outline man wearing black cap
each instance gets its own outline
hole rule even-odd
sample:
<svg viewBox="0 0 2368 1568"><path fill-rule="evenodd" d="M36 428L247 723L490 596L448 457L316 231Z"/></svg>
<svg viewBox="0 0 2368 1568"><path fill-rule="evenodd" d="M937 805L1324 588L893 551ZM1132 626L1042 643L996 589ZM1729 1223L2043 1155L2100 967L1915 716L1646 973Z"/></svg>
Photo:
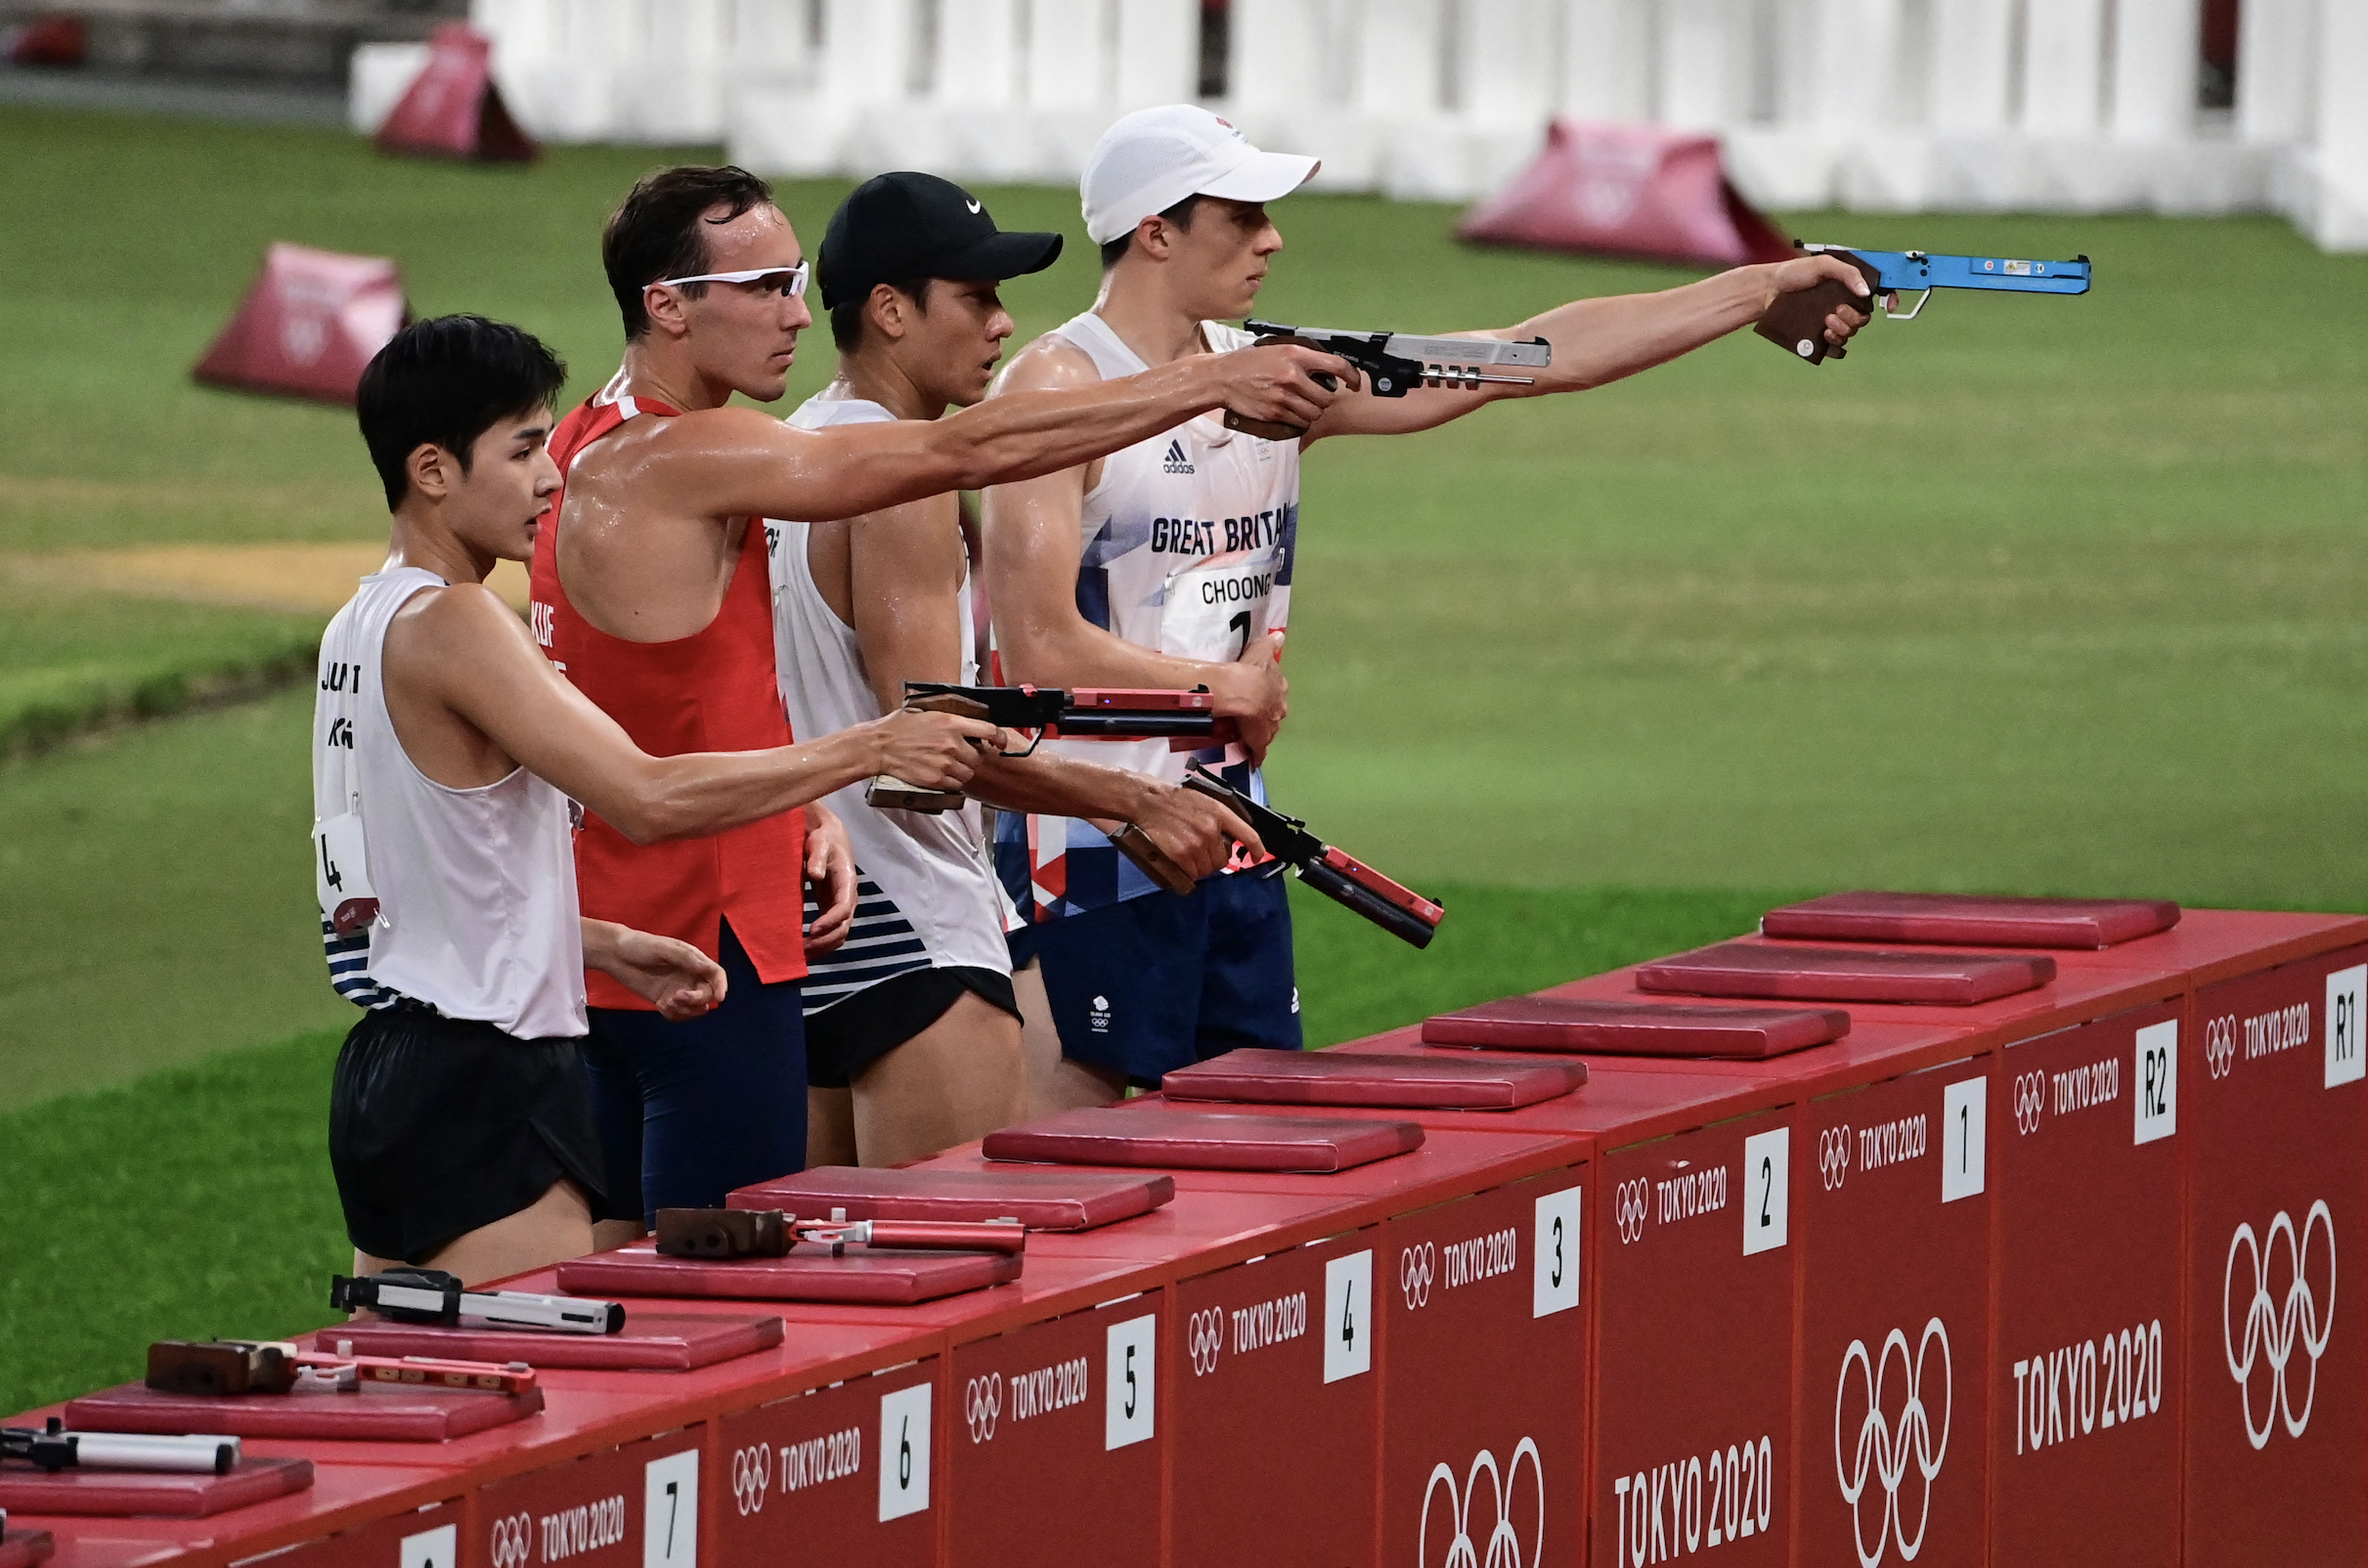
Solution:
<svg viewBox="0 0 2368 1568"><path fill-rule="evenodd" d="M810 1083L809 1157L815 1162L891 1164L923 1156L1020 1119L1025 1108L1022 1034L1004 936L1010 910L990 870L978 805L940 814L869 807L858 785L830 799L852 837L858 873L856 919L844 946L811 962L805 996ZM934 418L984 397L1013 323L996 296L999 281L1047 268L1061 252L1059 234L1001 234L976 197L934 175L893 172L864 183L834 213L819 253L819 283L840 358L838 377L789 418L800 429ZM954 492L835 523L767 522L780 687L796 733L814 738L874 719L899 705L903 680L976 681L968 555ZM1134 822L1193 875L1213 873L1248 827L1205 798L1144 775L1050 756L983 759L967 793L1001 807Z"/></svg>
<svg viewBox="0 0 2368 1568"><path fill-rule="evenodd" d="M560 421L549 443L565 486L535 535L531 614L537 640L572 682L652 757L791 745L778 688L762 518L832 519L1080 461L1214 406L1261 418L1318 418L1335 394L1310 374L1354 375L1338 358L1278 347L1209 358L1074 393L1002 399L942 418L802 433L733 400L781 398L808 312L806 251L764 181L734 166L658 170L636 185L602 231L601 257L624 327L623 365L605 387ZM724 1005L692 1024L667 1024L632 991L591 980L591 1069L606 1166L626 1212L720 1204L730 1190L804 1166L807 1090L801 987L810 954L836 944L847 914L835 897L848 870L832 818L816 816L815 850L803 813L784 813L696 844L643 844L592 812L574 841L583 913L689 942L732 977ZM814 881L832 890L831 909L810 926L805 892Z"/></svg>

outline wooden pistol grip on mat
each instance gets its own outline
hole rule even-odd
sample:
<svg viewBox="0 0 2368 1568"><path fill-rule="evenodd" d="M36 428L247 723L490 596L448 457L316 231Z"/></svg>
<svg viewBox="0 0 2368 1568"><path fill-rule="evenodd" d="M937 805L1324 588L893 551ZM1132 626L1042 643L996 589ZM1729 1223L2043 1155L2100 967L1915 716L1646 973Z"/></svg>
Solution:
<svg viewBox="0 0 2368 1568"><path fill-rule="evenodd" d="M1306 434L1305 428L1285 422L1254 419L1237 414L1230 409L1222 415L1225 428L1250 434L1261 439L1279 441L1298 439ZM1256 346L1292 344L1330 353L1326 346L1296 337L1261 338ZM1337 390L1337 378L1327 372L1310 372L1313 379L1328 390Z"/></svg>
<svg viewBox="0 0 2368 1568"><path fill-rule="evenodd" d="M1846 348L1828 343L1824 336L1824 321L1839 306L1847 305L1872 318L1882 291L1881 275L1874 267L1848 251L1825 251L1856 268L1865 280L1870 294L1861 297L1840 280L1826 279L1809 289L1778 295L1755 326L1754 331L1814 365L1829 358L1846 359Z"/></svg>
<svg viewBox="0 0 2368 1568"><path fill-rule="evenodd" d="M1112 843L1148 876L1165 890L1176 894L1189 894L1196 885L1195 880L1162 851L1148 833L1130 821L1112 837Z"/></svg>
<svg viewBox="0 0 2368 1568"><path fill-rule="evenodd" d="M865 788L865 804L876 808L892 808L937 813L960 807L967 798L961 793L924 789L887 774L876 775ZM983 720L988 718L987 709L976 701L949 693L941 693L908 699L904 706L914 711L943 713Z"/></svg>

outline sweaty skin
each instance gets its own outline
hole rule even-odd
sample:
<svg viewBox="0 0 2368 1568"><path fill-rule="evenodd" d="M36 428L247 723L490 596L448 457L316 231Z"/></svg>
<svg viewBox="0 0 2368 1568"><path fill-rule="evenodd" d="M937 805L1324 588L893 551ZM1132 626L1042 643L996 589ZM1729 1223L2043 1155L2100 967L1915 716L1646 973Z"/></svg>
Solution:
<svg viewBox="0 0 2368 1568"><path fill-rule="evenodd" d="M1026 1106L1021 1025L1012 1016L966 990L939 1020L868 1067L849 1089L810 1089L809 1149L815 1162L892 1164L917 1158L1022 1119ZM866 679L884 712L900 706L904 680L957 681L969 630L961 622L959 589L967 563L955 495L944 494L810 529L808 565L827 606L857 634ZM902 420L936 420L949 406L974 404L985 395L1012 324L991 281L937 280L921 302L885 283L872 290L859 347L842 357L839 381L847 396L880 404ZM1222 868L1236 840L1260 848L1248 825L1205 796L1139 774L1043 754L1025 759L981 756L966 793L1000 808L1134 822L1196 880Z"/></svg>
<svg viewBox="0 0 2368 1568"><path fill-rule="evenodd" d="M701 631L721 607L751 515L815 521L855 516L910 501L1070 466L1221 405L1252 416L1315 419L1336 396L1308 378L1317 370L1356 380L1343 361L1296 348L1264 349L1170 367L1075 394L1010 400L943 419L798 433L754 409L724 406L734 391L767 403L783 395L798 332L812 322L803 299L749 283L705 283L698 298L654 283L643 293L650 328L631 341L613 390L666 404L682 416L635 418L584 454L568 478L557 562L568 596L592 627L632 641L673 640ZM804 260L798 239L777 207L762 204L726 221L715 208L707 235L710 271L787 270Z"/></svg>
<svg viewBox="0 0 2368 1568"><path fill-rule="evenodd" d="M414 594L390 622L381 658L381 687L398 741L424 776L449 788L471 789L498 782L522 766L645 840L718 832L805 803L883 767L911 768L951 788L969 779L977 743L1001 739L993 726L938 715L897 714L812 745L757 753L650 758L550 667L518 618L482 582L497 559L526 560L560 478L545 447L551 425L548 412L536 408L499 420L472 444L465 466L455 453L424 443L407 458L408 490L394 512L386 569L420 566L447 583ZM474 1283L592 1251L596 1233L583 1191L562 1179L527 1208L458 1239L429 1262ZM630 985L671 1019L693 1018L723 1001L727 983L721 968L687 943L600 921L583 921L585 961ZM357 1253L357 1272L380 1272L394 1263Z"/></svg>
<svg viewBox="0 0 2368 1568"><path fill-rule="evenodd" d="M1008 678L1047 686L1209 686L1219 712L1236 716L1253 761L1261 762L1288 711L1279 633L1261 638L1231 663L1196 661L1140 646L1091 624L1075 606L1084 497L1102 478L1095 461L990 488L985 496L985 580L994 606L999 650ZM1806 256L1778 264L1742 268L1660 293L1576 300L1512 327L1451 335L1522 339L1544 336L1554 345L1553 362L1529 387L1488 384L1475 391L1425 387L1394 400L1347 390L1306 430L1301 449L1331 435L1405 433L1434 427L1496 400L1589 389L1664 363L1758 319L1778 294L1809 288L1831 276L1865 296L1864 278L1831 256ZM1138 223L1124 256L1106 273L1095 310L1147 366L1164 369L1209 355L1200 324L1248 318L1282 239L1262 204L1205 197L1184 225L1154 214ZM1049 335L1018 354L987 408L1006 395L1082 390L1100 381L1089 355ZM1048 1062L1038 1111L1111 1101L1123 1089L1113 1076L1059 1057L1058 1039L1031 1024L1031 1061ZM1827 317L1825 337L1843 344L1868 318L1845 306ZM1047 1017L1034 966L1019 977L1023 1012Z"/></svg>

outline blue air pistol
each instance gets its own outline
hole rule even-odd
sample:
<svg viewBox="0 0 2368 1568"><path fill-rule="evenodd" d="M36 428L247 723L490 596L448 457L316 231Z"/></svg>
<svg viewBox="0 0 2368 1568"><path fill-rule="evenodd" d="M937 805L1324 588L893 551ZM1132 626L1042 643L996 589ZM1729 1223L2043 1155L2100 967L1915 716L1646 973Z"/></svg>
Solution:
<svg viewBox="0 0 2368 1568"><path fill-rule="evenodd" d="M1846 357L1844 348L1827 343L1822 325L1836 307L1847 304L1872 318L1876 300L1884 301L1883 315L1903 322L1919 314L1936 288L1956 288L2069 295L2088 292L2092 266L2085 255L2067 261L1880 251L1820 244L1801 244L1806 253L1833 255L1857 269L1867 283L1872 298L1858 296L1842 281L1829 279L1809 289L1779 296L1758 323L1755 331L1812 364ZM1898 295L1906 291L1919 295L1910 310L1897 311Z"/></svg>

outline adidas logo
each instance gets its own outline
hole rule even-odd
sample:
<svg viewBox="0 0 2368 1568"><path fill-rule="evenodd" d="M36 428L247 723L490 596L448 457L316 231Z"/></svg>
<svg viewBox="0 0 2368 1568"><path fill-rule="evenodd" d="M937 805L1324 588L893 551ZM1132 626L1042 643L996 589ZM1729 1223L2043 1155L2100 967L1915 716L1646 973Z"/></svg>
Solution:
<svg viewBox="0 0 2368 1568"><path fill-rule="evenodd" d="M1165 473L1172 474L1194 474L1197 470L1182 448L1179 440L1171 439L1162 466Z"/></svg>

